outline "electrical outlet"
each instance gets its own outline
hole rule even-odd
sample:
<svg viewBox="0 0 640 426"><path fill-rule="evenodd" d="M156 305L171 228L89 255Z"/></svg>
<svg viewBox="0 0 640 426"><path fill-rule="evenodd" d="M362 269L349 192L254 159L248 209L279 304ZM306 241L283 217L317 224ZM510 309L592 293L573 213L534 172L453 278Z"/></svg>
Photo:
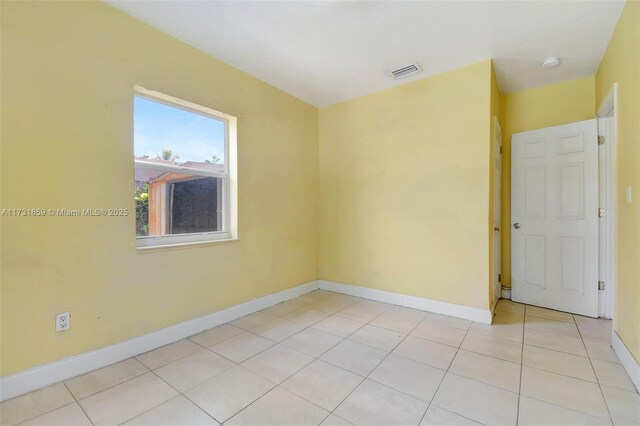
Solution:
<svg viewBox="0 0 640 426"><path fill-rule="evenodd" d="M66 313L61 313L57 315L56 316L56 332L65 331L69 329L70 327L70 313L68 312L64 312Z"/></svg>

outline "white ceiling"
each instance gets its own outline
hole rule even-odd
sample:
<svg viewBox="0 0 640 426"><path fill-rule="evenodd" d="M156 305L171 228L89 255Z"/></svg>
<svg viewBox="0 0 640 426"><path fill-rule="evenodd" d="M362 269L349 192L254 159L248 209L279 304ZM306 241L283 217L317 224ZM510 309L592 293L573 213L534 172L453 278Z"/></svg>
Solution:
<svg viewBox="0 0 640 426"><path fill-rule="evenodd" d="M593 75L596 71L623 7L623 1L352 1L136 1L105 0L111 5L209 54L318 107L325 106L488 59L493 57L501 92L511 92ZM425 69L422 73L400 80L393 80L387 72L412 62L417 62ZM561 65L553 69L544 69L539 65L546 56L561 56Z"/></svg>

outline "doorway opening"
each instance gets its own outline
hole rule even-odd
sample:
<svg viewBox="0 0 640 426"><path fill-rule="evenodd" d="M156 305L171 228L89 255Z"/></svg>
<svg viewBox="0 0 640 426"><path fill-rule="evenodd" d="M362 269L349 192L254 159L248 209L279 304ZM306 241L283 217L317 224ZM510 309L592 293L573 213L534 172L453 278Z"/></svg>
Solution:
<svg viewBox="0 0 640 426"><path fill-rule="evenodd" d="M611 319L614 315L615 269L615 152L617 88L615 84L600 107L596 119L518 133L512 136L512 299L519 302L592 317Z"/></svg>

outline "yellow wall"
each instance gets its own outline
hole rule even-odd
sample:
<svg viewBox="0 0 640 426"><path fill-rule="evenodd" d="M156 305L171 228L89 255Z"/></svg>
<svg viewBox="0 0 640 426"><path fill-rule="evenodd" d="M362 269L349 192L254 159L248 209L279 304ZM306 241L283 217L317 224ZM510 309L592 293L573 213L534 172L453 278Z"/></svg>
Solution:
<svg viewBox="0 0 640 426"><path fill-rule="evenodd" d="M636 360L640 362L640 1L627 1L601 64L595 78L596 90L596 101L594 105L600 105L611 88L614 82L618 82L617 139L617 245L616 285L614 327ZM633 187L633 204L627 204L625 192L628 185Z"/></svg>
<svg viewBox="0 0 640 426"><path fill-rule="evenodd" d="M511 171L511 135L515 133L594 118L596 113L595 109L594 76L523 91L505 94L501 98L501 124L503 132L503 138L502 227L502 263L503 285L511 286L511 187L510 183Z"/></svg>
<svg viewBox="0 0 640 426"><path fill-rule="evenodd" d="M484 62L325 108L320 111L320 278L454 303L488 309L489 246L487 228L489 217L490 96L491 62Z"/></svg>
<svg viewBox="0 0 640 426"><path fill-rule="evenodd" d="M137 84L237 116L239 128L239 241L222 245L140 254L136 252L134 218L2 218L2 371L4 375L133 337L317 278L318 150L318 110L100 2L2 2L1 93L2 126L1 201L2 208L126 208L134 212L134 184L132 128L133 85ZM54 314L66 311L72 313L72 326L69 332L54 333Z"/></svg>

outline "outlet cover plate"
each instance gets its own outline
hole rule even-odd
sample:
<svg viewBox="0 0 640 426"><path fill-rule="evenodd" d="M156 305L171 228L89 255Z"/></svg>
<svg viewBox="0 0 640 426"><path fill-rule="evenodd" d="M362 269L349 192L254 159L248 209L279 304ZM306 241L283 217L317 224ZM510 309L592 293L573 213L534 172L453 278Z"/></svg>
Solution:
<svg viewBox="0 0 640 426"><path fill-rule="evenodd" d="M56 315L56 332L65 331L69 329L70 327L70 314L69 312L65 312Z"/></svg>

